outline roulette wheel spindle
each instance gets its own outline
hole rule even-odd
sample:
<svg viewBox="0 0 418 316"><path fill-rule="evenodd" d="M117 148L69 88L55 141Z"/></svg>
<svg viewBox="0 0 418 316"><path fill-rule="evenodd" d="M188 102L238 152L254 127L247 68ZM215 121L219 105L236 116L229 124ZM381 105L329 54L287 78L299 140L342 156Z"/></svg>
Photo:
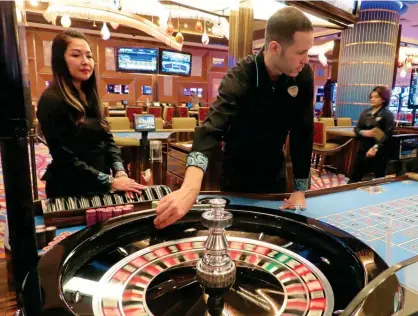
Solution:
<svg viewBox="0 0 418 316"><path fill-rule="evenodd" d="M203 226L207 227L209 231L209 235L205 243L206 252L202 258L197 262L196 267L197 279L203 289L204 293L208 296L207 301L208 312L213 316L221 315L224 307L224 296L230 289L234 283L236 278L236 265L228 254L228 242L225 235L225 228L229 227L232 223L233 215L229 212L225 211L226 201L223 199L211 199L209 202L211 210L202 213L202 222Z"/></svg>

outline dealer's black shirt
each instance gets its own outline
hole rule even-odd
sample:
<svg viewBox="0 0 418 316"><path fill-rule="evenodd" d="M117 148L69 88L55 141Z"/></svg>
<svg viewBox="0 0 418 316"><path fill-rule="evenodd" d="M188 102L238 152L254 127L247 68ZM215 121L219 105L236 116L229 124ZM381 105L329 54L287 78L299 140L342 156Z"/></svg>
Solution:
<svg viewBox="0 0 418 316"><path fill-rule="evenodd" d="M228 72L221 82L217 99L211 107L209 115L204 123L195 134L192 151L188 158L188 165L199 166L204 170L205 157L209 159L213 148L219 145L221 141L225 141L223 168L221 180L221 186L223 190L246 192L277 192L280 186L279 175L284 160L283 149L287 136L290 131L290 146L295 182L295 190L307 190L313 141L313 74L310 66L306 65L296 78L281 75L277 82L272 82L265 67L263 51L257 55L248 57L240 62Z"/></svg>
<svg viewBox="0 0 418 316"><path fill-rule="evenodd" d="M108 175L111 169L115 172L123 169L120 151L114 142L112 134L101 126L94 109L89 104L84 104L78 95L79 100L84 106L86 113L85 119L80 123L76 123L78 111L64 101L56 87L50 86L43 93L38 103L37 116L42 132L45 138L52 157L52 162L48 167L47 171L43 178L46 182L46 189L48 197L84 195L90 193L107 192L110 188Z"/></svg>

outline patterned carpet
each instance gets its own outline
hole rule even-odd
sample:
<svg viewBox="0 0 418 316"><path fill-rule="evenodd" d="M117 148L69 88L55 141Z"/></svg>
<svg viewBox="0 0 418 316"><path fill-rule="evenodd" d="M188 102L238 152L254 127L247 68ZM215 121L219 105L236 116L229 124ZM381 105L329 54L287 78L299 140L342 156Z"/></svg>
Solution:
<svg viewBox="0 0 418 316"><path fill-rule="evenodd" d="M342 185L347 183L348 179L343 175L336 175L328 171L324 171L322 176L318 177L316 170L312 169L311 190L315 190ZM35 149L36 153L36 162L38 179L39 197L41 198L45 198L45 184L40 180L51 160L49 153L48 148L42 144L38 144ZM4 234L6 222L6 210L2 168L0 164L0 237L0 259L4 259Z"/></svg>
<svg viewBox="0 0 418 316"><path fill-rule="evenodd" d="M48 148L42 144L37 145L35 150L36 154L36 161L38 180L38 190L40 198L45 198L45 186L44 182L40 180L46 169L51 160ZM3 259L5 257L4 248L4 234L7 217L6 216L6 208L4 187L3 180L3 174L2 170L1 159L0 162L0 216L0 259Z"/></svg>

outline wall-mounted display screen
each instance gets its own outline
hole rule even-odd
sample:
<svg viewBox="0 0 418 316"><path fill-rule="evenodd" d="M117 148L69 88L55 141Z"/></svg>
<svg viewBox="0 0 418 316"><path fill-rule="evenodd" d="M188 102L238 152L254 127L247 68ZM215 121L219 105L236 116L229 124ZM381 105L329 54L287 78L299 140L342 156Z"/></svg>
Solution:
<svg viewBox="0 0 418 316"><path fill-rule="evenodd" d="M116 65L117 71L122 72L147 73L158 73L158 48L149 48L127 47L118 47L116 55Z"/></svg>
<svg viewBox="0 0 418 316"><path fill-rule="evenodd" d="M107 85L106 86L106 90L108 94L129 94L129 85L121 85L109 84Z"/></svg>
<svg viewBox="0 0 418 316"><path fill-rule="evenodd" d="M170 51L166 50L160 50L160 73L163 74L185 76L190 76L191 72L191 54L183 52Z"/></svg>
<svg viewBox="0 0 418 316"><path fill-rule="evenodd" d="M203 97L203 89L201 88L184 88L184 96L192 96L192 94L196 94L199 97Z"/></svg>
<svg viewBox="0 0 418 316"><path fill-rule="evenodd" d="M152 87L150 86L142 86L142 95L152 95Z"/></svg>
<svg viewBox="0 0 418 316"><path fill-rule="evenodd" d="M409 95L408 108L411 109L418 109L418 68L413 68L411 72L411 78L409 90Z"/></svg>

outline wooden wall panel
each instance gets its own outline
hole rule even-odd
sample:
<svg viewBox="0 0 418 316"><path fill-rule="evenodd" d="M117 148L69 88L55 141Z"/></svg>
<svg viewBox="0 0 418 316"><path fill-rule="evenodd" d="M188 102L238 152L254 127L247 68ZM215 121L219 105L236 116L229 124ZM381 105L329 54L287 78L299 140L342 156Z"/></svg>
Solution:
<svg viewBox="0 0 418 316"><path fill-rule="evenodd" d="M320 62L312 61L310 63L312 69L314 73L315 86L323 86L328 78L330 78L331 74L331 65L328 65L328 67L324 67Z"/></svg>
<svg viewBox="0 0 418 316"><path fill-rule="evenodd" d="M132 47L154 47L167 48L161 44L137 40L117 39L102 40L99 36L87 35L96 62L95 71L97 75L98 87L101 99L105 101L117 101L126 100L130 103L146 102L147 98L151 101L159 101L165 103L185 103L191 100L189 96L184 96L184 88L203 88L203 94L199 101L209 104L216 100L218 85L228 69L228 52L221 50L190 47L185 46L183 50L190 53L195 57L192 61L192 77L170 76L151 74L120 73L115 70L116 55L106 54L106 49L115 54L115 48L119 46ZM34 28L26 28L29 77L31 86L32 98L35 102L47 86L46 82L52 80L52 71L50 65L50 50L50 44L59 31L52 30L42 30ZM315 74L315 86L323 85L330 74L330 67L324 68L319 62L311 62L312 67ZM106 84L129 84L129 94L107 94L106 89ZM152 96L142 94L143 85L152 86Z"/></svg>
<svg viewBox="0 0 418 316"><path fill-rule="evenodd" d="M157 89L156 81L157 75L139 75L136 79L136 101L139 102L146 102L147 98L150 102L156 100L156 94L157 96L156 87ZM142 92L142 87L145 86L150 86L152 89L152 95L143 95Z"/></svg>
<svg viewBox="0 0 418 316"><path fill-rule="evenodd" d="M122 100L131 101L133 104L135 100L135 93L136 89L135 78L129 78L107 77L102 77L100 81L101 81L99 93L102 101L120 101ZM106 87L108 84L121 85L129 85L129 94L117 94L107 93Z"/></svg>
<svg viewBox="0 0 418 316"><path fill-rule="evenodd" d="M179 77L177 76L170 76L158 75L157 83L158 99L156 99L160 102L167 103L173 103L178 104L179 102Z"/></svg>
<svg viewBox="0 0 418 316"><path fill-rule="evenodd" d="M210 51L208 55L207 66L208 67L208 71L212 72L225 73L228 71L228 54L227 52L215 51Z"/></svg>
<svg viewBox="0 0 418 316"><path fill-rule="evenodd" d="M212 103L216 100L218 93L217 91L220 83L224 75L223 73L219 73L211 72L208 76L208 103Z"/></svg>
<svg viewBox="0 0 418 316"><path fill-rule="evenodd" d="M192 68L190 77L179 77L179 82L202 82L207 83L207 62L208 50L202 49L189 48L185 48L184 51L190 53L192 56ZM195 75L196 72L200 75Z"/></svg>
<svg viewBox="0 0 418 316"><path fill-rule="evenodd" d="M154 47L167 48L162 44L140 41L120 39L111 39L104 41L99 36L87 35L96 62L95 69L100 97L104 101L117 101L126 100L130 103L146 102L147 98L151 101L159 101L165 103L189 102L189 98L184 96L183 89L194 87L203 89L202 102L207 102L210 90L208 81L209 55L218 56L227 55L225 52L209 49L184 46L184 51L191 53L195 58L195 66L200 68L194 70L192 77L170 76L151 74L119 73L115 70L116 63L115 48L120 46L131 47ZM51 30L42 30L34 28L27 28L28 62L32 94L32 99L36 101L47 86L46 82L52 80L52 70L49 61L50 51L45 51L59 31ZM129 84L129 94L108 94L106 90L106 84ZM142 89L144 85L152 87L152 95L142 95Z"/></svg>

